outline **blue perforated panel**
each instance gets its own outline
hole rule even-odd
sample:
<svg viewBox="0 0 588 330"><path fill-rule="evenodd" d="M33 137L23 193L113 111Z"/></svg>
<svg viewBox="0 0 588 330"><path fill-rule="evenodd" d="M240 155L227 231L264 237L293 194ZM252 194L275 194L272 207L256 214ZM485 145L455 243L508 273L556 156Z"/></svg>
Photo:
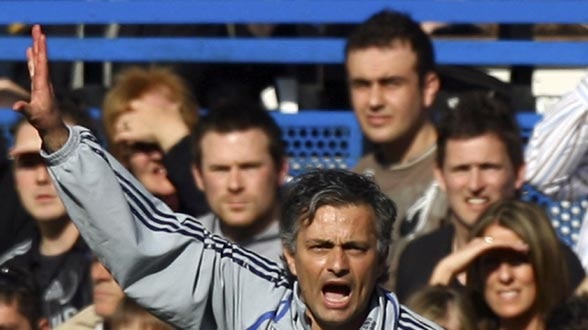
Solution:
<svg viewBox="0 0 588 330"><path fill-rule="evenodd" d="M355 165L361 156L362 144L362 135L352 111L304 111L297 114L274 113L274 117L283 130L283 135L289 158L290 174L294 176L309 168L335 168L350 169Z"/></svg>
<svg viewBox="0 0 588 330"><path fill-rule="evenodd" d="M570 246L575 246L578 240L580 228L588 205L588 197L583 197L575 201L561 200L554 200L543 194L527 184L523 189L523 199L534 202L544 207L549 217L556 232L560 239Z"/></svg>

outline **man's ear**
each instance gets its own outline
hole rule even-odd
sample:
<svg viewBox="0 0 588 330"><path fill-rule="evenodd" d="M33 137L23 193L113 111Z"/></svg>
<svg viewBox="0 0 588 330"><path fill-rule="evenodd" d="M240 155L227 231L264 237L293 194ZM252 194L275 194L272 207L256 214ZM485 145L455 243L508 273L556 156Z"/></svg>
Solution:
<svg viewBox="0 0 588 330"><path fill-rule="evenodd" d="M422 93L423 103L426 109L432 106L435 100L437 94L440 88L440 80L438 75L434 72L428 72L424 77Z"/></svg>
<svg viewBox="0 0 588 330"><path fill-rule="evenodd" d="M289 167L289 163L287 158L285 158L282 160L281 166L281 167L278 174L279 175L278 179L279 184L282 185L286 183L288 176Z"/></svg>
<svg viewBox="0 0 588 330"><path fill-rule="evenodd" d="M283 247L284 255L286 262L291 273L295 276L297 276L296 266L294 253L290 251L291 250L287 247Z"/></svg>
<svg viewBox="0 0 588 330"><path fill-rule="evenodd" d="M439 167L435 166L434 171L434 176L441 189L445 192L446 192L446 183L444 179L444 176L441 169Z"/></svg>
<svg viewBox="0 0 588 330"><path fill-rule="evenodd" d="M380 259L377 266L378 278L383 278L387 279L389 276L389 265L387 261L390 259L390 255L387 256L378 258Z"/></svg>
<svg viewBox="0 0 588 330"><path fill-rule="evenodd" d="M194 165L191 166L193 175L197 186L201 191L204 191L204 187L203 180L201 173L198 167Z"/></svg>
<svg viewBox="0 0 588 330"><path fill-rule="evenodd" d="M525 182L526 169L526 165L524 164L522 164L516 172L515 187L517 190L521 189Z"/></svg>
<svg viewBox="0 0 588 330"><path fill-rule="evenodd" d="M38 329L41 330L49 330L51 329L50 324L47 318L40 318L38 322Z"/></svg>

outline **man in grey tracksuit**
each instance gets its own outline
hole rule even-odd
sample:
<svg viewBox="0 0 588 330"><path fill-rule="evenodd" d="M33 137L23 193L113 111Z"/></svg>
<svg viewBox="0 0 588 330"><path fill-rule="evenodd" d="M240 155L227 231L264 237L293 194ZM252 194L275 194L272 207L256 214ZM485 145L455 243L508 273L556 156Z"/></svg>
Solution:
<svg viewBox="0 0 588 330"><path fill-rule="evenodd" d="M53 178L70 215L89 245L100 259L111 271L128 296L180 329L441 329L435 325L400 305L394 294L379 288L377 284L385 274L391 228L395 212L394 204L382 194L374 183L360 175L342 171L318 171L296 179L290 193L286 197L280 227L289 275L279 265L207 232L197 220L189 216L172 212L165 204L151 195L112 157L104 150L89 131L79 127L71 128L65 126L53 106L48 71L45 37L38 26L33 26L33 47L26 52L32 80L31 102L16 102L14 108L22 112L37 129L43 141L43 149Z"/></svg>

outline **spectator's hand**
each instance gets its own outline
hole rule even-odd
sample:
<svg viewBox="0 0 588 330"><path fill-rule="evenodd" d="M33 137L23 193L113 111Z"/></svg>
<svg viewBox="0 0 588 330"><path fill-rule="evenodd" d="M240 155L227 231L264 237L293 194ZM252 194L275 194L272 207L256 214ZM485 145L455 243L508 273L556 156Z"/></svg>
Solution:
<svg viewBox="0 0 588 330"><path fill-rule="evenodd" d="M152 91L145 94L141 97L130 102L128 111L120 115L115 124L116 130L114 141L117 143L122 143L133 144L138 142L147 143L156 143L165 152L169 151L173 146L190 133L190 129L184 121L181 115L179 103L170 101L162 92Z"/></svg>
<svg viewBox="0 0 588 330"><path fill-rule="evenodd" d="M39 25L34 25L32 31L33 46L26 49L28 70L31 78L31 89L30 102L24 101L18 101L14 103L13 109L23 114L31 124L38 130L39 134L43 141L43 147L46 151L51 152L58 150L67 140L69 132L55 106L53 92L51 83L49 79L49 70L47 52L46 36L43 34Z"/></svg>
<svg viewBox="0 0 588 330"><path fill-rule="evenodd" d="M524 253L528 252L528 245L523 242L516 242L488 236L483 237L477 237L471 240L467 245L444 258L437 264L429 280L429 285L449 285L450 281L465 270L472 262L485 253L493 249L510 249L515 251Z"/></svg>

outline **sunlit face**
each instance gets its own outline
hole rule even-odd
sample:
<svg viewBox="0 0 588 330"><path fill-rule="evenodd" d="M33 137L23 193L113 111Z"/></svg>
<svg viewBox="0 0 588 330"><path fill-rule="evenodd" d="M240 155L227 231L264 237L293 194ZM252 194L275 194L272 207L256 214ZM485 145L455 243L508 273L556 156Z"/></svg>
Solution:
<svg viewBox="0 0 588 330"><path fill-rule="evenodd" d="M345 329L358 329L365 320L370 297L385 267L379 257L377 249L377 237L374 211L367 205L351 205L342 207L323 206L318 209L311 224L302 226L296 238L296 251L292 252L285 248L285 256L290 270L298 279L302 297L308 308L308 317L322 328Z"/></svg>
<svg viewBox="0 0 588 330"><path fill-rule="evenodd" d="M485 134L473 138L457 139L451 139L446 142L445 159L442 168L434 170L436 177L442 188L446 191L452 211L459 225L471 227L488 207L499 200L514 197L516 190L522 186L524 179L523 169L514 169L513 165L509 158L506 148L499 138L493 134Z"/></svg>
<svg viewBox="0 0 588 330"><path fill-rule="evenodd" d="M91 269L91 274L93 285L93 300L96 313L102 317L109 317L113 315L120 301L124 298L124 294L121 288L111 275L109 271L98 261L93 261Z"/></svg>
<svg viewBox="0 0 588 330"><path fill-rule="evenodd" d="M39 153L41 148L41 140L35 128L27 123L22 123L16 132L14 138L14 145L10 152L11 157L14 158L14 170L15 186L22 204L26 211L37 221L49 221L59 219L66 215L66 210L58 195L50 177L49 173L44 161Z"/></svg>
<svg viewBox="0 0 588 330"><path fill-rule="evenodd" d="M16 302L10 304L0 303L0 329L13 330L31 330L33 329L29 321L18 311L18 307Z"/></svg>
<svg viewBox="0 0 588 330"><path fill-rule="evenodd" d="M274 215L278 202L277 192L286 177L287 166L278 167L274 162L269 151L269 140L267 135L260 129L255 128L242 131L223 133L212 131L205 134L201 142L202 157L200 168L194 171L198 186L205 194L211 209L222 221L227 227L249 227Z"/></svg>
<svg viewBox="0 0 588 330"><path fill-rule="evenodd" d="M513 319L521 317L527 317L531 314L536 313L535 309L537 294L537 290L533 267L528 259L527 255L510 250L494 250L480 257L480 267L482 278L484 282L484 297L487 304L500 319ZM493 224L484 231L483 235L497 238L499 237L503 240L510 240L514 242L522 242L521 238L514 232L497 224Z"/></svg>
<svg viewBox="0 0 588 330"><path fill-rule="evenodd" d="M416 69L416 55L408 43L395 42L392 47L384 48L376 47L354 50L349 53L346 63L352 106L364 133L371 142L378 143L386 143L395 142L417 132L428 119L428 113L425 109L433 103L439 84L437 76L431 73L426 76L422 87L419 83L419 79Z"/></svg>

